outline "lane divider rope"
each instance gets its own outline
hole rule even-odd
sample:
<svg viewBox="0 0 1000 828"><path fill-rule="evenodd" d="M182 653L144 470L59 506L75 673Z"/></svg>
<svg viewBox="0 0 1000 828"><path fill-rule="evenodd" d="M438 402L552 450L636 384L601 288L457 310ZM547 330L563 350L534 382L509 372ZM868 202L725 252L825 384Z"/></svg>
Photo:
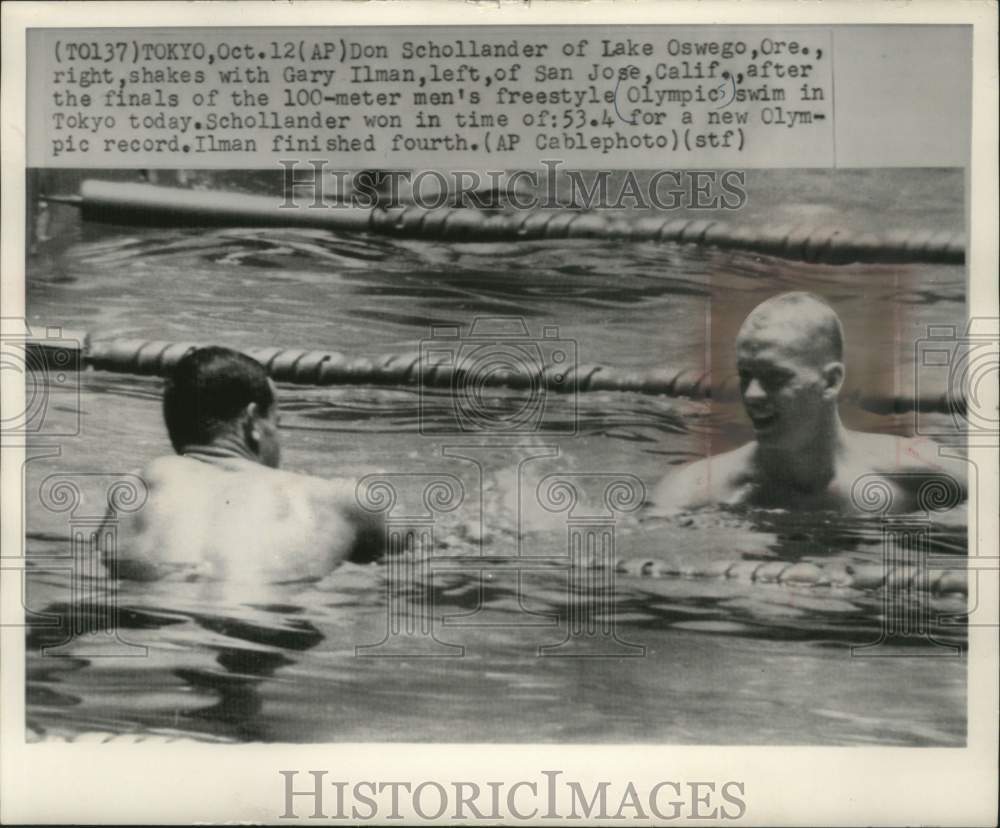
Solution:
<svg viewBox="0 0 1000 828"><path fill-rule="evenodd" d="M452 206L430 208L413 205L389 207L333 204L317 208L304 204L285 204L277 197L218 191L190 190L145 184L95 180L83 181L79 196L48 196L44 200L79 206L86 220L193 226L274 226L319 228L351 232L368 232L399 237L444 239L459 242L558 239L611 239L636 242L659 242L737 250L802 261L830 264L912 262L958 264L965 263L965 233L946 230L913 230L882 234L853 233L831 225L753 227L709 219L678 218L659 214L625 218L620 212L537 208L528 210L488 211Z"/></svg>
<svg viewBox="0 0 1000 828"><path fill-rule="evenodd" d="M849 588L861 590L893 589L903 593L913 590L929 592L938 595L953 594L968 595L968 575L964 569L939 570L929 573L916 566L896 566L888 569L876 564L853 564L835 568L806 562L733 560L719 561L706 565L682 564L676 561L645 558L626 558L615 566L618 573L638 577L661 578L704 578L733 579L761 583L770 583L788 586Z"/></svg>
<svg viewBox="0 0 1000 828"><path fill-rule="evenodd" d="M700 368L679 368L623 369L593 364L569 365L526 361L522 370L496 370L488 359L487 369L478 374L473 358L468 366L439 349L374 356L351 356L338 352L269 346L245 348L241 351L261 363L276 382L311 386L369 385L393 387L418 386L448 389L457 394L470 393L484 387L501 387L533 393L627 392L693 399L721 399L738 397L738 376L730 376L713 386L710 373ZM28 356L34 355L40 364L70 370L83 368L140 375L166 376L183 356L204 344L125 338L98 338L84 332L64 331L59 338L45 337L26 340ZM959 416L965 412L965 401L944 391L923 392L919 397L883 395L854 390L843 395L843 400L874 413L941 412Z"/></svg>

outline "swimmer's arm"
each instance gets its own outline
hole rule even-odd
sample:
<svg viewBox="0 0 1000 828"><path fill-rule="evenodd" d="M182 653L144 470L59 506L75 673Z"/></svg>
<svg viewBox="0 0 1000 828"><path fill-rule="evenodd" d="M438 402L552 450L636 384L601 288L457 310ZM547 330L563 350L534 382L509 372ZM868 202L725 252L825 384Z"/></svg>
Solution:
<svg viewBox="0 0 1000 828"><path fill-rule="evenodd" d="M166 573L147 551L149 544L146 505L135 512L118 513L109 505L100 534L100 538L115 537L114 549L102 544L101 561L112 578L141 581L151 581L161 579ZM130 471L131 475L139 478L146 489L146 496L156 485L159 475L159 461L154 461L144 468L135 468ZM112 532L104 532L104 525L113 524Z"/></svg>
<svg viewBox="0 0 1000 828"><path fill-rule="evenodd" d="M963 501L968 497L967 463L964 459L940 454L941 446L933 440L925 439L913 439L906 442L899 457L899 465L904 472L926 473L930 477L936 475L945 475L953 479L958 484Z"/></svg>
<svg viewBox="0 0 1000 828"><path fill-rule="evenodd" d="M717 502L710 485L709 460L705 459L687 465L666 475L659 483L653 492L650 510L653 515L671 515L700 508Z"/></svg>
<svg viewBox="0 0 1000 828"><path fill-rule="evenodd" d="M145 556L136 556L135 550L139 548L139 521L133 520L121 521L110 507L105 517L105 526L110 522L115 524L115 532L106 534L102 525L99 537L106 538L109 534L117 539L113 549L104 544L101 551L101 560L111 578L141 581L151 581L161 579L165 573L155 562ZM126 549L133 550L126 553Z"/></svg>
<svg viewBox="0 0 1000 828"><path fill-rule="evenodd" d="M338 515L348 522L353 531L353 535L349 540L342 555L343 559L357 563L366 563L380 559L383 555L386 537L384 513L368 511L361 506L357 497L357 482L352 480L330 480L324 494L328 503L332 503Z"/></svg>
<svg viewBox="0 0 1000 828"><path fill-rule="evenodd" d="M372 513L361 508L355 503L345 508L348 518L355 527L355 535L348 556L348 560L355 563L367 563L381 559L385 553L386 534L385 529L385 521L383 513Z"/></svg>

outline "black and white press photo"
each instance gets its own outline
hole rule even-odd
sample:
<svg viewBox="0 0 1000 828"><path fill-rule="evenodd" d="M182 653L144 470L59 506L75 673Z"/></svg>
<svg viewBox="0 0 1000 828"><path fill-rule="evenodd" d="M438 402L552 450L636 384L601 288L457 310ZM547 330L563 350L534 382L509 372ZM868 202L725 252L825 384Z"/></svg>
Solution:
<svg viewBox="0 0 1000 828"><path fill-rule="evenodd" d="M860 822L939 819L923 795L875 815L876 790L816 799L805 774L899 791L926 785L934 755L956 777L988 755L989 631L995 636L995 522L997 339L995 269L975 244L985 231L975 206L993 155L973 174L973 25L857 25L787 19L717 25L642 24L514 25L508 13L483 26L320 22L306 9L293 22L212 24L116 23L105 6L91 24L23 21L25 138L17 172L19 217L11 221L6 160L4 229L24 232L16 256L5 246L4 307L4 479L22 505L13 587L22 605L3 623L19 654L15 683L8 646L3 687L24 701L4 709L5 734L42 762L82 748L94 762L180 761L176 778L200 793L177 812L198 819L460 822L587 819ZM221 806L200 761L232 756L217 791L246 788L247 807ZM788 801L782 800L765 756L790 764ZM122 818L149 819L143 803L119 809Z"/></svg>

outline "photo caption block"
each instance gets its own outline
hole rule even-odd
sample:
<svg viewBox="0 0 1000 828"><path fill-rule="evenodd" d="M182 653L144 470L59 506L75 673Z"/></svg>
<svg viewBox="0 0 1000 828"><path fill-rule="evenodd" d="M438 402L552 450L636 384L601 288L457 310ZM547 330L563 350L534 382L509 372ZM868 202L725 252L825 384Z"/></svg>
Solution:
<svg viewBox="0 0 1000 828"><path fill-rule="evenodd" d="M197 29L32 29L28 34L30 134L45 138L28 143L30 167L271 167L288 156L324 158L341 166L449 166L491 158L507 168L555 156L574 166L722 167L727 166L830 166L834 157L834 94L831 27L580 27L505 27Z"/></svg>

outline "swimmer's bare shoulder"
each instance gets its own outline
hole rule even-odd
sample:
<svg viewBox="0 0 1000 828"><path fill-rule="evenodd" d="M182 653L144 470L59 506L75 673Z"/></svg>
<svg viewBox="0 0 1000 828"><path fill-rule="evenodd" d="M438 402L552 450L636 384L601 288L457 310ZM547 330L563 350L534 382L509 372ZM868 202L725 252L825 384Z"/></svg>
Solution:
<svg viewBox="0 0 1000 828"><path fill-rule="evenodd" d="M282 470L279 474L298 479L317 514L325 517L324 533L330 532L325 540L334 547L332 551L334 559L363 563L377 560L383 554L384 534L384 519L381 513L374 513L361 508L357 498L357 481L346 478L321 478Z"/></svg>
<svg viewBox="0 0 1000 828"><path fill-rule="evenodd" d="M650 513L657 515L667 515L696 509L720 503L731 503L739 500L741 496L753 483L752 460L755 444L751 442L737 449L693 462L667 474L654 489Z"/></svg>
<svg viewBox="0 0 1000 828"><path fill-rule="evenodd" d="M103 548L102 561L113 577L143 581L156 580L164 576L164 558L169 556L169 545L163 545L163 526L172 522L173 514L166 514L160 507L161 496L166 492L169 502L172 484L187 461L179 456L163 456L153 460L136 473L145 487L145 503L133 513L115 515L109 510L106 520L114 520L117 525L117 543L115 549Z"/></svg>
<svg viewBox="0 0 1000 828"><path fill-rule="evenodd" d="M967 470L965 460L942 453L942 446L927 437L907 437L861 432L850 432L849 472L856 479L866 473L891 475L903 473L910 478L914 488L933 476L943 475L952 478L958 486L963 498L967 495Z"/></svg>

